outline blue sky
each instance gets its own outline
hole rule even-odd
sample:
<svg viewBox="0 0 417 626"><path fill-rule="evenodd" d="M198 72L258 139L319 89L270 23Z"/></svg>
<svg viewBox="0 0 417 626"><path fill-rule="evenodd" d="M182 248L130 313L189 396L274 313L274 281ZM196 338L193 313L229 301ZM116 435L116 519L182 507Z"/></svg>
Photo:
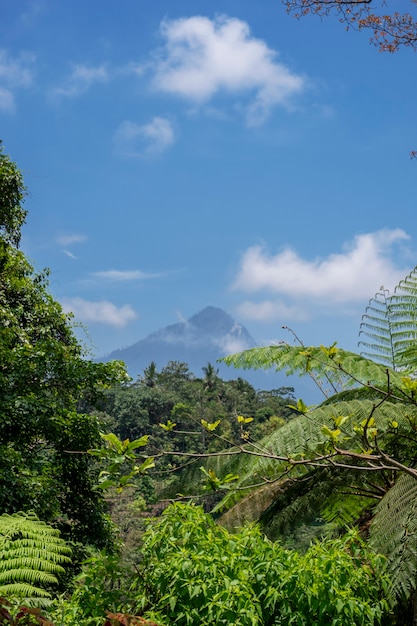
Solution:
<svg viewBox="0 0 417 626"><path fill-rule="evenodd" d="M26 203L29 215L21 247L37 268L50 267L51 293L88 328L88 344L96 356L133 343L156 329L189 317L208 305L220 306L245 325L260 344L290 338L281 327L291 326L307 345L337 343L346 348L356 349L359 323L367 302L382 285L390 289L417 264L417 230L415 210L417 164L408 154L417 147L415 112L417 93L415 52L404 50L394 55L382 54L369 44L367 33L348 32L334 19L307 18L300 21L288 16L278 0L155 0L151 2L95 0L23 0L0 3L0 134L6 150L24 172L29 194Z"/></svg>

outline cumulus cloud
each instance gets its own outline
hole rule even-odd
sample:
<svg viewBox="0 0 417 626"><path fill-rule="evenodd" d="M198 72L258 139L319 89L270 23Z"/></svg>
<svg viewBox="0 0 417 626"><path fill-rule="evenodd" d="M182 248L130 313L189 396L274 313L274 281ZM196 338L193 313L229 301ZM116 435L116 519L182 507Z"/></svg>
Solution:
<svg viewBox="0 0 417 626"><path fill-rule="evenodd" d="M175 141L175 133L171 121L164 117L155 117L147 124L143 125L139 125L131 121L124 121L117 130L114 136L114 144L117 152L122 156L128 157L151 156L160 154L173 145Z"/></svg>
<svg viewBox="0 0 417 626"><path fill-rule="evenodd" d="M27 88L33 83L35 55L29 53L23 53L16 57L11 57L6 50L0 50L0 110L7 112L13 112L15 108L15 92L20 88Z"/></svg>
<svg viewBox="0 0 417 626"><path fill-rule="evenodd" d="M247 121L249 125L262 124L274 106L288 104L292 96L301 92L305 86L305 78L294 73L283 63L278 60L277 52L269 48L264 41L253 37L246 22L226 16L220 16L212 20L202 15L174 20L165 20L161 25L160 31L165 44L154 64L155 73L152 85L158 90L180 96L196 104L208 103L217 93L249 95L250 103L247 108Z"/></svg>
<svg viewBox="0 0 417 626"><path fill-rule="evenodd" d="M125 282L137 280L141 280L153 278L158 277L158 274L153 274L144 272L140 270L124 270L126 271L112 269L112 270L101 271L92 273L92 276L102 279L107 280L118 282Z"/></svg>
<svg viewBox="0 0 417 626"><path fill-rule="evenodd" d="M290 300L291 304L285 304L280 300L265 300L260 303L246 302L241 305L241 313L252 319L271 319L286 312L291 319L300 319L300 315L305 315L305 305L300 309L300 301L308 300L309 304L341 305L364 301L370 297L383 285L387 288L393 288L404 276L406 270L396 268L391 256L393 245L408 239L408 235L401 229L385 230L359 235L339 253L331 254L325 259L305 260L294 249L286 248L275 255L268 253L262 246L254 246L248 249L242 257L239 270L233 288L247 292L270 292Z"/></svg>
<svg viewBox="0 0 417 626"><path fill-rule="evenodd" d="M119 307L106 300L100 301L90 301L77 297L63 299L61 303L65 312L72 312L75 317L85 322L89 322L100 323L116 327L122 328L128 325L132 321L136 319L137 315L131 306L127 304Z"/></svg>
<svg viewBox="0 0 417 626"><path fill-rule="evenodd" d="M73 64L71 74L62 85L52 90L51 94L55 97L64 97L73 98L81 95L87 91L94 83L103 83L108 82L109 78L108 70L104 64L96 67L79 64Z"/></svg>

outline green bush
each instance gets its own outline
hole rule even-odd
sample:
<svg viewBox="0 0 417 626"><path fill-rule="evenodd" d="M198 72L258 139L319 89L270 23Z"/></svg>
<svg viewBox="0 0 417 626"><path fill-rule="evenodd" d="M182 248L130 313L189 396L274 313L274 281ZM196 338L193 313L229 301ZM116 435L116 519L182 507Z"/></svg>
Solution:
<svg viewBox="0 0 417 626"><path fill-rule="evenodd" d="M383 615L390 609L383 597L387 585L383 559L369 550L353 530L339 540L313 544L306 554L301 555L263 537L256 526L247 526L233 535L218 525L197 506L176 503L169 507L162 516L149 527L144 536L141 572L139 577L141 596L138 600L163 616L165 623L183 625L226 625L256 626L261 625L332 626L370 626L379 624Z"/></svg>
<svg viewBox="0 0 417 626"><path fill-rule="evenodd" d="M51 613L53 621L59 626L103 626L107 612L111 611L116 612L130 607L126 591L129 585L127 578L121 570L118 556L106 554L105 552L97 552L84 562L83 571L75 578L75 587L69 599L62 598L55 603L54 611Z"/></svg>

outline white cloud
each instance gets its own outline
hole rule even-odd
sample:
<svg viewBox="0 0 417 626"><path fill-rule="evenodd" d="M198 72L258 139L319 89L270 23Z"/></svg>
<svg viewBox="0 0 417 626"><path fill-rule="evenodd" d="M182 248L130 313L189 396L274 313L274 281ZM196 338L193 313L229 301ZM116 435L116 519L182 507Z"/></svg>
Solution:
<svg viewBox="0 0 417 626"><path fill-rule="evenodd" d="M148 273L138 270L128 270L124 271L118 270L108 270L106 271L93 272L92 276L103 279L108 280L119 282L125 282L135 280L141 280L153 278L160 276L157 274L152 274Z"/></svg>
<svg viewBox="0 0 417 626"><path fill-rule="evenodd" d="M169 119L162 117L154 117L149 124L139 125L129 121L124 121L119 127L114 136L114 144L117 152L122 156L128 157L149 156L160 154L173 145L175 141L175 134L172 124Z"/></svg>
<svg viewBox="0 0 417 626"><path fill-rule="evenodd" d="M29 53L23 53L16 57L11 57L6 50L0 50L0 109L6 112L12 112L15 108L15 91L20 88L27 88L33 83L35 55Z"/></svg>
<svg viewBox="0 0 417 626"><path fill-rule="evenodd" d="M279 319L289 319L292 321L306 321L311 315L302 306L296 305L289 305L280 300L265 300L257 302L247 300L240 304L237 308L238 315L242 318L251 320L262 321L273 321Z"/></svg>
<svg viewBox="0 0 417 626"><path fill-rule="evenodd" d="M165 41L165 46L154 64L155 75L152 83L157 90L180 96L197 104L202 104L211 100L217 93L246 94L250 96L250 103L247 109L247 121L250 126L263 122L274 106L288 104L292 96L302 91L305 86L305 79L277 60L277 53L268 47L265 42L252 36L246 22L226 16L220 16L211 21L208 17L197 16L169 21L165 20L161 25L161 34Z"/></svg>
<svg viewBox="0 0 417 626"><path fill-rule="evenodd" d="M83 299L78 297L67 298L60 301L65 312L72 312L76 318L78 318L84 322L90 322L101 323L121 328L126 326L132 321L138 317L133 308L129 305L125 305L118 307L112 303L105 300L96 302Z"/></svg>
<svg viewBox="0 0 417 626"><path fill-rule="evenodd" d="M219 347L224 355L234 354L245 350L252 347L248 342L243 339L237 337L230 334L228 334L215 341L215 342Z"/></svg>
<svg viewBox="0 0 417 626"><path fill-rule="evenodd" d="M259 246L250 247L243 256L233 288L247 292L267 291L296 299L303 299L325 304L336 304L362 301L371 297L382 285L390 289L402 279L406 273L404 269L397 269L390 257L394 245L409 238L402 229L384 230L356 236L343 252L331 254L325 259L305 260L294 250L287 248L275 255L270 254ZM272 312L272 305L264 304L264 313Z"/></svg>
<svg viewBox="0 0 417 626"><path fill-rule="evenodd" d="M59 87L52 90L52 95L56 97L76 97L86 92L94 83L106 83L109 79L108 70L104 64L96 67L74 64L72 67L72 72L68 79Z"/></svg>
<svg viewBox="0 0 417 626"><path fill-rule="evenodd" d="M58 236L56 240L59 245L63 246L67 246L78 243L83 243L87 241L87 237L85 235L81 234L71 233L73 234L66 234Z"/></svg>

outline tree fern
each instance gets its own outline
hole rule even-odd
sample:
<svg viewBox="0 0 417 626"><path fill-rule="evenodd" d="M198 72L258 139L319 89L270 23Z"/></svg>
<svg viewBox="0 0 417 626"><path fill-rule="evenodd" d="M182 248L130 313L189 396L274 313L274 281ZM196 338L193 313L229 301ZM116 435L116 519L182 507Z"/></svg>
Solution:
<svg viewBox="0 0 417 626"><path fill-rule="evenodd" d="M4 514L0 516L0 596L16 596L26 603L46 605L51 595L47 588L58 582L57 576L64 572L63 565L70 562L70 550L59 536L59 531L39 520L35 514L31 513L18 513L11 515Z"/></svg>
<svg viewBox="0 0 417 626"><path fill-rule="evenodd" d="M386 554L392 579L391 595L409 597L417 584L417 369L417 266L390 294L383 289L369 302L360 326L360 355L337 348L335 344L327 348L283 345L252 349L223 359L235 367L285 370L288 374L313 375L317 382L325 381L335 392L320 405L307 411L300 402L302 414L278 430L270 437L254 445L249 458L234 460L235 468L241 475L236 491L228 493L219 506L226 520L241 520L247 515L268 521L282 531L312 513L328 520L349 523L371 505L374 517L371 528L372 546ZM223 456L222 461L227 472L227 462ZM250 493L250 484L258 486ZM378 503L372 507L372 497ZM261 496L256 503L256 492Z"/></svg>

